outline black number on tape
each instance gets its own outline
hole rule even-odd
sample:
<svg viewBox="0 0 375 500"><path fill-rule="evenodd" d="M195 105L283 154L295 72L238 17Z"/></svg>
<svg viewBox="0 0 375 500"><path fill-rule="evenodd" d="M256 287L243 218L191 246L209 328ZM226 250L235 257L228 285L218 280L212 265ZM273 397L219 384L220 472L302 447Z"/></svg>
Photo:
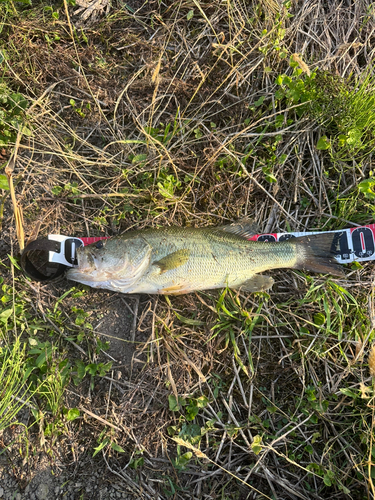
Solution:
<svg viewBox="0 0 375 500"><path fill-rule="evenodd" d="M353 245L353 249L356 256L360 258L369 257L373 255L375 249L373 232L368 228L363 227L356 229L351 233Z"/></svg>
<svg viewBox="0 0 375 500"><path fill-rule="evenodd" d="M282 242L280 241L285 241L296 237L292 234L285 234L281 236L280 235L279 241Z"/></svg>
<svg viewBox="0 0 375 500"><path fill-rule="evenodd" d="M340 256L342 260L346 260L350 259L351 252L352 252L349 246L347 234L344 230L344 232L335 234L333 240L331 249L334 254Z"/></svg>
<svg viewBox="0 0 375 500"><path fill-rule="evenodd" d="M266 242L276 242L276 239L274 235L270 234L267 234L260 236L257 241Z"/></svg>

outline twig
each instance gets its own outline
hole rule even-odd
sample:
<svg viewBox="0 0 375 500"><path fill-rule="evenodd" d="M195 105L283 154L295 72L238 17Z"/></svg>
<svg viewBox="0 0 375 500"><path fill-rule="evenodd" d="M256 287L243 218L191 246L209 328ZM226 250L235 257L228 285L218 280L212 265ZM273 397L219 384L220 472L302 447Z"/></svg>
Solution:
<svg viewBox="0 0 375 500"><path fill-rule="evenodd" d="M94 418L105 425L107 425L116 430L120 432L123 432L123 429L120 428L111 423L107 420L97 415L86 409L82 406L79 406L79 409L83 411L85 413L93 418Z"/></svg>
<svg viewBox="0 0 375 500"><path fill-rule="evenodd" d="M24 243L23 216L21 207L18 206L15 194L12 175L15 167L15 163L17 156L21 138L23 133L19 129L14 150L13 154L6 167L5 170L8 180L9 188L12 201L13 209L15 220L17 237L21 254L25 246Z"/></svg>
<svg viewBox="0 0 375 500"><path fill-rule="evenodd" d="M65 199L91 199L112 198L127 198L125 197L133 198L137 198L139 199L146 198L146 195L141 195L129 193L105 193L103 194L86 194L68 195L63 198L51 197L41 197L37 198L37 201L62 201Z"/></svg>
<svg viewBox="0 0 375 500"><path fill-rule="evenodd" d="M127 473L123 471L119 472L115 471L109 464L105 455L104 450L102 454L105 462L109 471L124 480L125 480L128 485L139 495L145 495L147 499L152 500L163 500L147 483L143 482L142 484L143 488L147 490L153 496L150 496L147 492L143 492L138 484L133 481Z"/></svg>

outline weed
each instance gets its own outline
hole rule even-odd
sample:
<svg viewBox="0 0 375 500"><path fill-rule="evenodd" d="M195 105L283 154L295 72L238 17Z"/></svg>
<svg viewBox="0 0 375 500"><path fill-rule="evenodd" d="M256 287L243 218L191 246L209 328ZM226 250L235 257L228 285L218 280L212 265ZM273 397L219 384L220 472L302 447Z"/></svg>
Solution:
<svg viewBox="0 0 375 500"><path fill-rule="evenodd" d="M73 381L76 386L80 384L87 374L90 376L90 386L92 390L94 386L94 377L97 376L103 377L110 369L112 365L112 362L105 363L99 362L101 363L92 363L86 364L78 359L76 362L76 371L73 377Z"/></svg>
<svg viewBox="0 0 375 500"><path fill-rule="evenodd" d="M70 104L75 112L82 118L84 119L86 116L82 109L82 106L78 107L77 105L76 107L76 102L74 99L70 99ZM87 106L91 106L89 104L89 102Z"/></svg>
<svg viewBox="0 0 375 500"><path fill-rule="evenodd" d="M371 178L364 180L359 183L358 186L359 191L364 194L365 197L370 200L374 200L375 198L375 194L374 190L375 184L375 179ZM370 175L372 175L372 172L370 172Z"/></svg>
<svg viewBox="0 0 375 500"><path fill-rule="evenodd" d="M364 159L373 151L375 123L368 112L373 107L375 96L373 78L370 73L359 79L344 79L334 75L327 71L315 70L306 74L292 55L290 65L293 69L292 76L280 75L275 79L280 88L274 95L277 100L286 100L286 105L300 105L294 110L298 118L306 116L317 121L323 132L316 145L318 150L328 150L334 162L340 161L349 162L355 155L359 161ZM275 119L281 121L281 116ZM291 123L290 117L287 123Z"/></svg>
<svg viewBox="0 0 375 500"><path fill-rule="evenodd" d="M25 125L25 112L30 103L24 98L22 94L13 92L10 89L3 81L0 85L0 146L5 146L15 141L18 131L27 136L31 136L31 129ZM0 52L0 65L2 61Z"/></svg>
<svg viewBox="0 0 375 500"><path fill-rule="evenodd" d="M124 454L124 450L118 445L114 442L111 441L109 437L103 437L103 436L105 432L104 430L103 432L99 437L99 442L98 446L93 450L95 450L93 456L94 457L102 450L108 447L113 450Z"/></svg>
<svg viewBox="0 0 375 500"><path fill-rule="evenodd" d="M29 402L33 395L27 376L24 371L24 364L26 357L26 345L21 343L20 339L16 338L14 342L8 343L2 335L0 350L0 378L2 394L0 400L0 432L17 422L17 415L23 407L29 405ZM6 319L6 315L3 310L0 314L0 320L2 323Z"/></svg>

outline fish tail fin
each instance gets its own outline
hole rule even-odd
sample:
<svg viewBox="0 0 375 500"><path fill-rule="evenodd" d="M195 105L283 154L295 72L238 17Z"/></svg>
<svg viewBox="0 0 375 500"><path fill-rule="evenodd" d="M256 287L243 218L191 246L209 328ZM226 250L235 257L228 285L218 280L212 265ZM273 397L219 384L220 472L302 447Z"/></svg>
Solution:
<svg viewBox="0 0 375 500"><path fill-rule="evenodd" d="M294 238L292 242L296 244L297 254L297 262L294 268L306 271L311 271L319 273L328 274L343 277L345 276L343 269L333 256L336 254L336 247L338 239L336 234L326 233Z"/></svg>

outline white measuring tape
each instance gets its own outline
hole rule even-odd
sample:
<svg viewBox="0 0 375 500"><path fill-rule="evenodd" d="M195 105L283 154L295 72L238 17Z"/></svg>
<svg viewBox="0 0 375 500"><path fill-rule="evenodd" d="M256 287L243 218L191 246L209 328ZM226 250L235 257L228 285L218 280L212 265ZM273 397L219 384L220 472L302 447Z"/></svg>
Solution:
<svg viewBox="0 0 375 500"><path fill-rule="evenodd" d="M274 233L255 235L249 239L253 241L266 241L273 242L284 241L291 238L310 235L331 233L337 235L333 241L332 247L334 251L336 260L341 264L345 264L357 261L359 262L375 260L375 224L360 227L331 231L294 232L288 233ZM81 246L85 246L107 238L103 237L81 238L50 234L47 239L60 243L58 252L54 251L49 251L49 262L59 263L69 267L76 265L76 249Z"/></svg>
<svg viewBox="0 0 375 500"><path fill-rule="evenodd" d="M358 227L332 231L295 232L287 233L275 233L256 235L250 240L259 241L270 241L268 242L284 241L291 238L310 235L331 233L337 235L332 242L336 260L340 263L345 264L353 262L368 261L375 260L375 224Z"/></svg>

